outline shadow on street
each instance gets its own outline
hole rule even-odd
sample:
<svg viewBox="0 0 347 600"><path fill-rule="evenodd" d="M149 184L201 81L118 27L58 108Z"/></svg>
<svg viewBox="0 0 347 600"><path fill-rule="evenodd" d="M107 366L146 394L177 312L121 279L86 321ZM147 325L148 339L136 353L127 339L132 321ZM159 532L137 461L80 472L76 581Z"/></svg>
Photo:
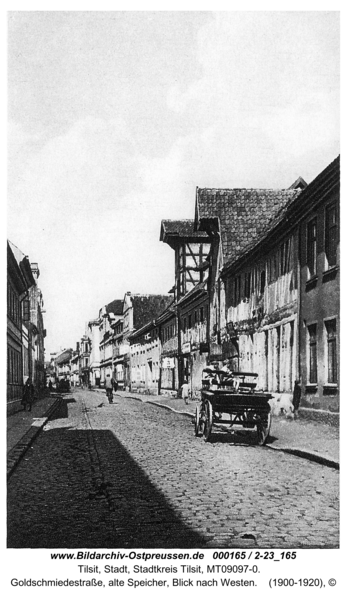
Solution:
<svg viewBox="0 0 347 600"><path fill-rule="evenodd" d="M172 508L163 494L153 485L148 477L114 435L109 430L71 430L66 427L43 432L11 477L8 486L8 538L7 543L9 548L140 548L178 548L205 547L206 541L182 522L179 516ZM67 401L63 401L62 416L67 412Z"/></svg>

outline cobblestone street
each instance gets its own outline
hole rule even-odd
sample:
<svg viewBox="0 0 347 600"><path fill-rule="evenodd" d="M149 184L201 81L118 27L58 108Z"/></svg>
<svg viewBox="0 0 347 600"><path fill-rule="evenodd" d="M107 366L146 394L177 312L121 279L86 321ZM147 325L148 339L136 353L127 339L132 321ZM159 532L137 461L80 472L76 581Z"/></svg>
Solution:
<svg viewBox="0 0 347 600"><path fill-rule="evenodd" d="M8 485L8 548L152 548L224 547L299 548L338 547L338 515L339 473L333 469L293 456L275 453L267 448L254 445L251 436L235 444L231 435L216 429L208 443L194 436L194 429L190 418L132 399L115 396L114 405L108 405L104 395L79 390L74 392L74 397L64 401L60 410L45 427L10 478Z"/></svg>

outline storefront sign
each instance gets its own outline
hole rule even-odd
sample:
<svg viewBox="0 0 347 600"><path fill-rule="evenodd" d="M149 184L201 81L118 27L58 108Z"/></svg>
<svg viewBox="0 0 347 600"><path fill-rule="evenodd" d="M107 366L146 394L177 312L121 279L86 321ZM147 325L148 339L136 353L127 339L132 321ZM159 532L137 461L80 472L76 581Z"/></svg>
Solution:
<svg viewBox="0 0 347 600"><path fill-rule="evenodd" d="M168 357L166 357L162 359L162 368L165 369L173 369L175 365L174 362L174 358Z"/></svg>

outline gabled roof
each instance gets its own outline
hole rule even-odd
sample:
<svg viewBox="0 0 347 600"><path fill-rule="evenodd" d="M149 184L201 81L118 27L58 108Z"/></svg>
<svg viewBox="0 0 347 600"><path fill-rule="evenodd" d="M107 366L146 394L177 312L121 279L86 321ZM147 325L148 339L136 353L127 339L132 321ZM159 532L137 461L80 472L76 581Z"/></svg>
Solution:
<svg viewBox="0 0 347 600"><path fill-rule="evenodd" d="M153 320L165 310L172 301L172 297L167 295L161 295L150 294L146 295L131 295L131 299L133 308L133 325L135 330L140 328L148 322Z"/></svg>
<svg viewBox="0 0 347 600"><path fill-rule="evenodd" d="M123 300L117 299L113 301L106 305L106 310L107 314L111 314L112 313L116 315L122 315L123 313Z"/></svg>
<svg viewBox="0 0 347 600"><path fill-rule="evenodd" d="M161 224L160 241L167 243L171 246L178 242L187 240L191 241L208 242L209 240L208 235L203 231L197 231L194 227L194 219L189 219L185 220L162 220Z"/></svg>
<svg viewBox="0 0 347 600"><path fill-rule="evenodd" d="M281 208L288 205L297 197L301 190L295 189L233 189L197 188L195 216L195 225L196 229L208 231L212 230L219 231L221 238L221 244L224 262L237 259L248 245L257 238L267 224L278 212Z"/></svg>
<svg viewBox="0 0 347 600"><path fill-rule="evenodd" d="M12 242L8 240L7 245L8 264L8 268L16 278L16 283L18 287L18 292L22 293L30 288L36 284L35 280L33 276L31 266L28 257L16 246Z"/></svg>
<svg viewBox="0 0 347 600"><path fill-rule="evenodd" d="M266 225L256 238L246 245L241 253L235 258L229 259L224 266L223 271L225 274L228 269L233 268L250 254L256 252L258 248L264 243L268 244L273 239L278 239L281 226L289 230L292 225L295 225L304 213L316 204L324 200L327 194L331 193L333 189L338 187L340 182L340 158L339 156L331 163L309 184L292 200L278 210L278 211Z"/></svg>
<svg viewBox="0 0 347 600"><path fill-rule="evenodd" d="M154 329L157 325L156 321L155 320L151 320L135 331L133 331L129 336L129 340L133 340L149 332Z"/></svg>
<svg viewBox="0 0 347 600"><path fill-rule="evenodd" d="M181 306L192 301L201 296L203 296L207 294L207 283L206 281L197 284L178 301L177 304Z"/></svg>
<svg viewBox="0 0 347 600"><path fill-rule="evenodd" d="M71 349L67 349L63 351L54 359L56 364L56 365L63 364L69 362L71 357L73 354L73 350Z"/></svg>
<svg viewBox="0 0 347 600"><path fill-rule="evenodd" d="M175 302L173 298L171 302L163 312L157 317L156 322L158 325L163 323L171 319L176 316L175 307Z"/></svg>

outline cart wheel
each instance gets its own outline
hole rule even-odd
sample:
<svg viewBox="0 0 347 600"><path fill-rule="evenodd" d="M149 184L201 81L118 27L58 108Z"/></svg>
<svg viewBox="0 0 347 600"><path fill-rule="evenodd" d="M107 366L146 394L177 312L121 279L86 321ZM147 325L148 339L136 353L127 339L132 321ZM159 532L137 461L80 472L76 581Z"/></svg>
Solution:
<svg viewBox="0 0 347 600"><path fill-rule="evenodd" d="M195 435L196 437L200 437L202 435L203 431L201 416L200 410L200 406L198 405L196 406L195 417L195 423L194 421L195 429Z"/></svg>
<svg viewBox="0 0 347 600"><path fill-rule="evenodd" d="M265 445L269 434L270 433L271 421L272 420L271 416L271 412L269 411L266 417L266 421L265 419L258 425L257 426L257 433L258 445Z"/></svg>
<svg viewBox="0 0 347 600"><path fill-rule="evenodd" d="M207 400L205 403L205 418L204 429L203 433L204 439L207 442L210 436L212 428L213 420L213 412L211 402Z"/></svg>

